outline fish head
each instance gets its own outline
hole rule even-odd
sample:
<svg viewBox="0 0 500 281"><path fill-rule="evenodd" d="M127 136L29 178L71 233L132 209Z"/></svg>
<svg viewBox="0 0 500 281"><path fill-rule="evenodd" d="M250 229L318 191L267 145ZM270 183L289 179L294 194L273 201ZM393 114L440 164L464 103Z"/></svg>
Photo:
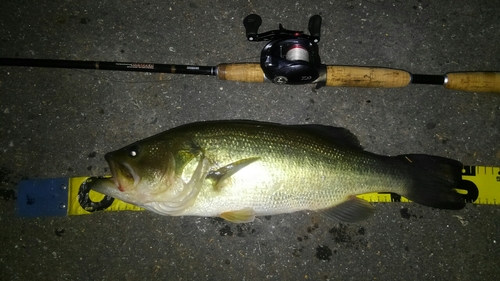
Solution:
<svg viewBox="0 0 500 281"><path fill-rule="evenodd" d="M97 191L119 199L123 201L138 205L158 200L159 194L163 194L175 184L175 162L173 154L162 142L152 140L150 141L144 141L135 143L118 150L106 154L105 158L110 168L114 185L104 185L94 188Z"/></svg>

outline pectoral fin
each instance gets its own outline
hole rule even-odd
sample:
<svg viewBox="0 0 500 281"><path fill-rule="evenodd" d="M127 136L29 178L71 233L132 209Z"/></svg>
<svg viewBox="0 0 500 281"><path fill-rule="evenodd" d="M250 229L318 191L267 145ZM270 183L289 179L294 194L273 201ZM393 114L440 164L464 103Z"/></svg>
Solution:
<svg viewBox="0 0 500 281"><path fill-rule="evenodd" d="M354 222L358 222L366 219L372 215L374 211L373 206L368 202L355 196L349 196L347 200L331 208L320 211L325 216L334 220L351 223Z"/></svg>
<svg viewBox="0 0 500 281"><path fill-rule="evenodd" d="M244 208L244 209L226 212L222 213L220 217L228 221L235 223L246 223L254 221L255 217L255 211L251 208Z"/></svg>
<svg viewBox="0 0 500 281"><path fill-rule="evenodd" d="M214 171L209 172L206 178L212 180L214 188L218 190L222 187L222 183L236 173L245 167L259 159L259 157L253 157L251 158L243 159L229 164L218 169Z"/></svg>

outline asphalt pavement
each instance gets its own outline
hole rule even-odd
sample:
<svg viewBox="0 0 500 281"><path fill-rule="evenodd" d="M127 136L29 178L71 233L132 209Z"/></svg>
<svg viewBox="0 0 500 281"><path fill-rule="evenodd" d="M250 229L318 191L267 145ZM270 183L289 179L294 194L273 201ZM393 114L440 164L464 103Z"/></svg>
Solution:
<svg viewBox="0 0 500 281"><path fill-rule="evenodd" d="M213 218L187 217L165 217L147 212L103 212L80 216L24 218L15 215L17 184L24 179L106 175L110 172L103 157L105 153L176 126L196 121L228 119L248 119L293 124L320 124L344 127L354 132L366 150L382 154L426 153L456 159L467 165L500 166L500 94L451 91L441 86L415 85L392 89L325 87L313 92L311 85L283 85L222 81L213 76L0 66L0 280L430 280L500 280L500 206L469 204L461 211L438 210L411 203L375 203L376 213L371 219L355 224L337 223L311 211L258 218L255 222L240 225ZM248 15L254 13L262 16L261 32L278 28L279 22L287 29L307 31L308 18L318 13L323 19L319 49L322 62L329 65L344 65L390 67L420 74L443 74L456 71L500 71L500 6L498 1L481 0L473 1L388 0L356 1L155 1L67 1L27 0L0 2L0 57L108 61L123 61L216 66L220 63L258 62L264 42L247 42L242 21Z"/></svg>

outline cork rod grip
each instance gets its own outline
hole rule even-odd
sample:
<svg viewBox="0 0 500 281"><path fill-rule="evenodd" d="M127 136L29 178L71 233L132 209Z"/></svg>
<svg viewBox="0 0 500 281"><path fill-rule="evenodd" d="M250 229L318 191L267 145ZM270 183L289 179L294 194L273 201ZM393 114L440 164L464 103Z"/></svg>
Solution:
<svg viewBox="0 0 500 281"><path fill-rule="evenodd" d="M411 76L408 72L401 70L385 68L366 67L344 66L327 66L326 81L326 86L358 87L384 88L403 87L407 86L411 80Z"/></svg>
<svg viewBox="0 0 500 281"><path fill-rule="evenodd" d="M245 82L264 82L264 74L259 63L235 63L231 64L219 64L217 68L217 77L221 80L227 80Z"/></svg>
<svg viewBox="0 0 500 281"><path fill-rule="evenodd" d="M444 86L449 89L465 91L470 92L493 92L500 93L500 72L458 72L454 73L450 73L446 74L447 81Z"/></svg>

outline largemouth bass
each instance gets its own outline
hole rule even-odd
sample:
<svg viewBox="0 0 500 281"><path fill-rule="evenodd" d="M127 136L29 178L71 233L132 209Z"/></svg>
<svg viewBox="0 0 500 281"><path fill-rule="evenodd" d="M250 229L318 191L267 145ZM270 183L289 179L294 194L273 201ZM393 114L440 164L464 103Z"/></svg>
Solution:
<svg viewBox="0 0 500 281"><path fill-rule="evenodd" d="M207 216L220 217L235 223L252 222L256 216L270 215L307 210L321 211L330 218L346 222L355 222L367 218L373 211L372 204L354 195L372 192L392 192L402 195L415 202L435 208L462 209L466 203L455 189L461 180L462 163L451 159L421 154L411 154L389 157L364 151L355 136L346 129L319 125L287 125L250 121L210 121L187 124L134 143L104 156L111 169L112 178L93 181L90 187L97 191L163 215L180 216Z"/></svg>

